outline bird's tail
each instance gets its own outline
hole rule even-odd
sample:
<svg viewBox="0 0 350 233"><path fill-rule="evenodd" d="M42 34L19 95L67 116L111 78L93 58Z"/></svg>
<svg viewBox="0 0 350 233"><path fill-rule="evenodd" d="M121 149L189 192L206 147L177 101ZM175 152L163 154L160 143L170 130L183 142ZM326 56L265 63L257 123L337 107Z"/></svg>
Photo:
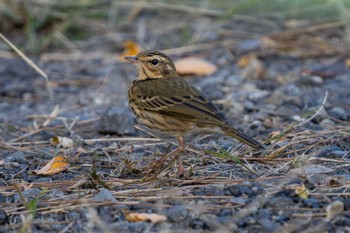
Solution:
<svg viewBox="0 0 350 233"><path fill-rule="evenodd" d="M246 144L256 150L260 150L265 149L265 146L263 145L259 142L245 134L229 125L225 125L227 126L222 127L222 129L225 133L225 134L234 138Z"/></svg>

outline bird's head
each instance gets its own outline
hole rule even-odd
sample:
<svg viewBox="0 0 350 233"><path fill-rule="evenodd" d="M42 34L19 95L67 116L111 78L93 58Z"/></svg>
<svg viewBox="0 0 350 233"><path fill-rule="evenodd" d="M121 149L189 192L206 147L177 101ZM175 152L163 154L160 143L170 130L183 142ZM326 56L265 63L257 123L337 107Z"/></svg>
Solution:
<svg viewBox="0 0 350 233"><path fill-rule="evenodd" d="M135 56L131 56L125 57L125 59L134 63L137 67L139 71L138 79L141 80L160 78L172 76L177 75L175 66L170 58L166 55L160 52L153 50L146 50L141 52Z"/></svg>

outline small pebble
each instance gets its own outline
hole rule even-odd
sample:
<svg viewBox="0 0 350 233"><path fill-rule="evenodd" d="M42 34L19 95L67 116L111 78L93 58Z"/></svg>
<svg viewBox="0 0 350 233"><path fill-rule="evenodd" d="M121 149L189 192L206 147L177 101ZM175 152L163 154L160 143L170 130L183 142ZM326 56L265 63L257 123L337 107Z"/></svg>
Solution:
<svg viewBox="0 0 350 233"><path fill-rule="evenodd" d="M8 216L4 210L0 210L0 225L3 225L8 222L9 218L8 220Z"/></svg>
<svg viewBox="0 0 350 233"><path fill-rule="evenodd" d="M105 115L101 118L99 127L98 131L102 133L114 134L121 135L133 135L137 132L136 131L134 127L136 121L133 115L127 106L120 106L109 109Z"/></svg>
<svg viewBox="0 0 350 233"><path fill-rule="evenodd" d="M246 186L242 185L229 185L231 186L227 186L226 189L225 194L227 195L231 195L237 197L239 197L244 194L250 197L254 194L254 191L250 188Z"/></svg>
<svg viewBox="0 0 350 233"><path fill-rule="evenodd" d="M39 196L41 192L41 190L37 188L32 188L22 191L22 195L28 200L32 200L31 199L39 197ZM22 201L19 195L17 193L14 197L16 203L17 202Z"/></svg>
<svg viewBox="0 0 350 233"><path fill-rule="evenodd" d="M188 214L188 210L183 206L174 206L170 208L169 207L167 215L169 219L173 222L179 222L185 220Z"/></svg>
<svg viewBox="0 0 350 233"><path fill-rule="evenodd" d="M111 192L107 189L101 189L103 190L99 190L101 191L93 197L92 200L97 201L106 201L117 202L117 201Z"/></svg>
<svg viewBox="0 0 350 233"><path fill-rule="evenodd" d="M266 207L281 209L282 208L286 208L290 207L295 206L295 204L293 200L289 197L285 197L279 196L281 197L271 197L265 204Z"/></svg>
<svg viewBox="0 0 350 233"><path fill-rule="evenodd" d="M203 229L204 230L208 228L206 225L206 223L202 220L198 218L195 218L197 219L192 219L194 220L190 221L189 226L190 227L194 229L201 230Z"/></svg>
<svg viewBox="0 0 350 233"><path fill-rule="evenodd" d="M21 164L27 164L28 162L25 157L25 156L24 152L20 151L15 151L15 152L8 156L5 160L5 162L15 162Z"/></svg>
<svg viewBox="0 0 350 233"><path fill-rule="evenodd" d="M330 116L340 120L348 120L350 114L345 109L341 107L337 106L338 107L334 107L329 110L329 114Z"/></svg>

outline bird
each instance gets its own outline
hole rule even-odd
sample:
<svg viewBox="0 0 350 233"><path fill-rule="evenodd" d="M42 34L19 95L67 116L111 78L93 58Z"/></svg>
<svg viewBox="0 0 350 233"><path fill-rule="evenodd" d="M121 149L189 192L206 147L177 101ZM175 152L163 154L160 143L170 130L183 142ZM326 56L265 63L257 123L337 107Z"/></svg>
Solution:
<svg viewBox="0 0 350 233"><path fill-rule="evenodd" d="M155 50L146 50L139 53L135 56L126 56L125 59L133 63L138 68L138 76L130 85L128 91L128 99L129 107L136 117L137 121L146 126L150 129L165 133L175 137L178 143L178 147L169 153L164 155L150 167L150 171L158 169L163 166L164 162L170 157L177 158L178 172L184 172L181 155L186 147L185 138L194 133L220 133L234 138L256 150L263 150L265 146L236 128L232 124L212 101L203 95L200 90L192 86L183 78L177 72L174 63L166 54Z"/></svg>

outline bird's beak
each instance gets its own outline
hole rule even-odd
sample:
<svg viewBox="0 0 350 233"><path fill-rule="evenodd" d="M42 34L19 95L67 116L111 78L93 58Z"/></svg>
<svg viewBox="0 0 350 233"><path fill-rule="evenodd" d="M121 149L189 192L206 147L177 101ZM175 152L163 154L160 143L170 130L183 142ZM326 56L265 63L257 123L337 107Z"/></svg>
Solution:
<svg viewBox="0 0 350 233"><path fill-rule="evenodd" d="M135 63L139 62L138 58L135 56L127 56L123 58L131 62Z"/></svg>

